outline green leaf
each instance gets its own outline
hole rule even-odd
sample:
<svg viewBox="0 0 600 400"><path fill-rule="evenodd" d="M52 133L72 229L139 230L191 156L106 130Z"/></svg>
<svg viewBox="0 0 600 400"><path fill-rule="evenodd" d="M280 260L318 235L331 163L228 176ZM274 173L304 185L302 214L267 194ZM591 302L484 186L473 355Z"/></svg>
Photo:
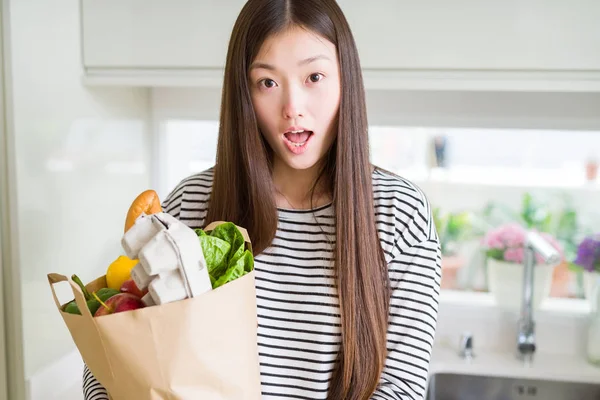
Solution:
<svg viewBox="0 0 600 400"><path fill-rule="evenodd" d="M236 259L240 257L244 251L245 241L242 234L232 222L228 222L222 224L218 226L211 232L210 236L219 238L225 241L230 244L231 248L231 252L228 257L227 261L228 265L232 259Z"/></svg>
<svg viewBox="0 0 600 400"><path fill-rule="evenodd" d="M584 268L572 262L567 262L567 268L568 270L576 273L584 271Z"/></svg>
<svg viewBox="0 0 600 400"><path fill-rule="evenodd" d="M207 234L203 231L205 230L199 229L194 229L194 231L197 235L199 237L203 236L207 236Z"/></svg>
<svg viewBox="0 0 600 400"><path fill-rule="evenodd" d="M249 272L253 269L253 257L249 250L243 252L242 256L233 261L228 267L226 272L221 276L217 279L213 286L214 289L243 276Z"/></svg>
<svg viewBox="0 0 600 400"><path fill-rule="evenodd" d="M217 237L206 235L201 235L199 239L201 244L204 256L209 274L217 276L224 272L226 269L228 261L228 257L231 247L231 246L228 242Z"/></svg>
<svg viewBox="0 0 600 400"><path fill-rule="evenodd" d="M489 258L491 258L502 261L504 258L504 251L501 249L489 249L486 253Z"/></svg>

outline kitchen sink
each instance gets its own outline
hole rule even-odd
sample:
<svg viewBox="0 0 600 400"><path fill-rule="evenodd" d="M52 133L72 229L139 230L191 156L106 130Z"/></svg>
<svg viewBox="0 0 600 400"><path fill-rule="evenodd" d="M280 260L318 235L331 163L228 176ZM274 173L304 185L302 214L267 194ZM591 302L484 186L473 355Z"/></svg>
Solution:
<svg viewBox="0 0 600 400"><path fill-rule="evenodd" d="M538 379L526 379L510 377L503 377L446 373L435 373L430 378L427 396L427 400L565 400L600 400L600 375L598 384Z"/></svg>

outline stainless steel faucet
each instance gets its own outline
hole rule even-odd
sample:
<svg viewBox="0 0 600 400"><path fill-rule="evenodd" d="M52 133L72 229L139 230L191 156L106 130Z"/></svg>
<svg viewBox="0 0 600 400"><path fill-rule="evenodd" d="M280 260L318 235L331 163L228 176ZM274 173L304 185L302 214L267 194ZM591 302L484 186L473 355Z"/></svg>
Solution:
<svg viewBox="0 0 600 400"><path fill-rule="evenodd" d="M533 303L534 273L536 262L536 254L539 254L546 264L556 264L560 262L560 255L545 239L535 232L528 232L525 243L524 266L524 275L522 291L521 316L518 323L517 342L517 357L522 360L526 361L532 359L536 349L535 336L535 324L533 316Z"/></svg>
<svg viewBox="0 0 600 400"><path fill-rule="evenodd" d="M459 356L464 359L469 360L474 358L473 334L470 332L463 332L460 338L459 347Z"/></svg>

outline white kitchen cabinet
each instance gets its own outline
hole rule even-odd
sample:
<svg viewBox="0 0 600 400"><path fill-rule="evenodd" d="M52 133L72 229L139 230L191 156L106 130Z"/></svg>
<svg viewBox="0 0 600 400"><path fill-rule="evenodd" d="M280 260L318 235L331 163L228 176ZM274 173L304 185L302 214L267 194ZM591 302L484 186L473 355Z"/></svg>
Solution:
<svg viewBox="0 0 600 400"><path fill-rule="evenodd" d="M354 33L360 52L363 66L368 69L443 70L514 71L600 71L600 1L596 0L467 0L426 0L422 1L406 0L339 0Z"/></svg>
<svg viewBox="0 0 600 400"><path fill-rule="evenodd" d="M370 0L338 0L352 28L359 51L367 88L427 90L600 91L600 1L596 0L464 0ZM81 0L83 60L87 83L151 86L220 86L229 38L235 19L246 0Z"/></svg>
<svg viewBox="0 0 600 400"><path fill-rule="evenodd" d="M229 38L236 18L245 1L240 0L81 0L83 60L85 67L92 68L145 69L171 69L220 68L224 66Z"/></svg>

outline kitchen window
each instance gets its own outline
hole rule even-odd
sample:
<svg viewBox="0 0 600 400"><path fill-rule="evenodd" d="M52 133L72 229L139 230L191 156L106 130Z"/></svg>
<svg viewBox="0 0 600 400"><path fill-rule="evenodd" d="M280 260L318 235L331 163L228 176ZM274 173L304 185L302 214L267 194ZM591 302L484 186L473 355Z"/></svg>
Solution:
<svg viewBox="0 0 600 400"><path fill-rule="evenodd" d="M536 218L556 218L567 210L574 210L576 222L569 237L561 238L573 244L588 232L600 232L600 218L594 205L600 203L600 181L597 177L596 159L600 156L600 132L584 131L568 131L473 129L388 126L370 126L371 159L374 163L411 180L421 187L431 202L444 246L443 290L447 292L467 291L475 293L488 291L485 262L479 243L486 229L495 224L521 218L526 200L529 207L535 207ZM162 198L184 177L214 165L218 132L218 120L171 119L165 121L160 141L163 145L159 155L161 176L159 180ZM581 274L575 273L564 263L555 269L552 283L551 296L558 298L582 298L585 294ZM557 226L549 223L545 228L552 234L556 233ZM445 229L444 225L449 219L454 221L453 229ZM467 222L457 223L466 214ZM533 221L533 228L542 226Z"/></svg>

